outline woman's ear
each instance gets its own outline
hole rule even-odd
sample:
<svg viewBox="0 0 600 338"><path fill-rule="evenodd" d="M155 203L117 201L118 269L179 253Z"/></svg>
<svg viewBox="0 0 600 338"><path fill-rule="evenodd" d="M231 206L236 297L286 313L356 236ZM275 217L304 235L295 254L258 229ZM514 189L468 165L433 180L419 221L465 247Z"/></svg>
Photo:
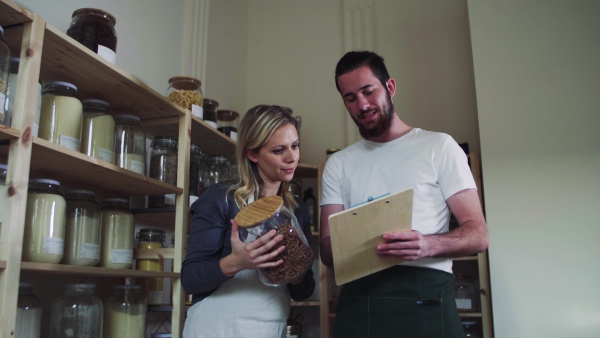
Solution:
<svg viewBox="0 0 600 338"><path fill-rule="evenodd" d="M250 149L246 149L245 152L246 157L251 161L255 163L259 162L258 161L258 157L257 157L255 152L254 151Z"/></svg>

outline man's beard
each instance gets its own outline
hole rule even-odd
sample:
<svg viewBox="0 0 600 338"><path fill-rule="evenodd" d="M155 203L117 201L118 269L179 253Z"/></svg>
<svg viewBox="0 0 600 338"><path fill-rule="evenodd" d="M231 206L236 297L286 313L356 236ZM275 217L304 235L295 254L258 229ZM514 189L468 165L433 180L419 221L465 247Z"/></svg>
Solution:
<svg viewBox="0 0 600 338"><path fill-rule="evenodd" d="M352 118L357 126L358 126L360 135L366 139L378 137L390 129L395 112L393 103L392 103L390 94L391 93L387 92L387 98L384 106L377 109L382 113L375 125L370 127L360 123L353 115Z"/></svg>

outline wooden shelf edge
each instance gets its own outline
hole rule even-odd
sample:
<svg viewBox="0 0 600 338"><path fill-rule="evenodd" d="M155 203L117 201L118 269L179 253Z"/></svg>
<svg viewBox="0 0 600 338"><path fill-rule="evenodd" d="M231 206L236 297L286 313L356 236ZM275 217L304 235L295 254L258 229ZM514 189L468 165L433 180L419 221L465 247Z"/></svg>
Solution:
<svg viewBox="0 0 600 338"><path fill-rule="evenodd" d="M86 275L100 277L141 277L139 278L152 277L179 278L181 273L171 272L160 272L144 271L128 269L112 269L100 267L91 267L55 264L43 263L21 262L21 270L26 271L31 271L47 273L53 273L69 275Z"/></svg>
<svg viewBox="0 0 600 338"><path fill-rule="evenodd" d="M316 306L320 306L321 305L320 301L292 301L291 306L298 307Z"/></svg>
<svg viewBox="0 0 600 338"><path fill-rule="evenodd" d="M19 130L9 127L0 124L0 140L18 139L21 135L21 133Z"/></svg>
<svg viewBox="0 0 600 338"><path fill-rule="evenodd" d="M467 257L462 257L454 258L451 260L456 261L476 261L478 260L478 256L465 256Z"/></svg>
<svg viewBox="0 0 600 338"><path fill-rule="evenodd" d="M22 24L33 20L33 14L27 10L10 0L5 0L0 3L0 25L5 26L9 26L13 25Z"/></svg>

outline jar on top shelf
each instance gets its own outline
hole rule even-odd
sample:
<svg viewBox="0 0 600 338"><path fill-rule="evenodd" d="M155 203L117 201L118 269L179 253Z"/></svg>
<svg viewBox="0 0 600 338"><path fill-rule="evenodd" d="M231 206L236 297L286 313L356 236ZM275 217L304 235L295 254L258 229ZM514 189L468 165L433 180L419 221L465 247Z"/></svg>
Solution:
<svg viewBox="0 0 600 338"><path fill-rule="evenodd" d="M37 296L33 294L33 283L19 283L18 299L15 330L14 334L14 338L21 338L40 337L41 333L42 309L42 302Z"/></svg>
<svg viewBox="0 0 600 338"><path fill-rule="evenodd" d="M135 222L133 213L129 209L129 200L122 198L105 198L101 204L102 208L101 221L102 221L101 250L100 266L108 268L123 269L130 269L133 263L134 233L134 226Z"/></svg>
<svg viewBox="0 0 600 338"><path fill-rule="evenodd" d="M94 8L82 8L74 11L72 15L72 20L66 34L74 39L110 63L115 64L116 60L117 35L115 30L116 20L113 15L103 10Z"/></svg>
<svg viewBox="0 0 600 338"><path fill-rule="evenodd" d="M67 213L65 247L62 263L70 265L87 266L94 266L98 264L100 260L101 232L101 213L100 206L95 200L95 193L88 190L70 190L65 194L67 205Z"/></svg>
<svg viewBox="0 0 600 338"><path fill-rule="evenodd" d="M170 101L185 109L190 110L193 115L201 119L204 119L203 104L203 94L201 88L201 80L192 77L180 76L176 76L169 79L169 86L167 92L167 96Z"/></svg>
<svg viewBox="0 0 600 338"><path fill-rule="evenodd" d="M217 122L218 130L224 134L228 136L233 140L237 142L239 113L235 111L231 110L217 110Z"/></svg>
<svg viewBox="0 0 600 338"><path fill-rule="evenodd" d="M153 277L151 278L137 278L135 283L141 286L141 293L148 301L148 305L158 305L162 304L163 282L163 277ZM141 229L137 236L139 240L138 249L160 249L165 248L165 231L160 229ZM136 259L136 270L162 272L164 267L163 260L159 259Z"/></svg>
<svg viewBox="0 0 600 338"><path fill-rule="evenodd" d="M52 304L50 314L50 323L49 338L56 338L73 337L82 338L102 338L103 309L103 303L100 297L96 293L96 284L67 284L63 286L63 292Z"/></svg>
<svg viewBox="0 0 600 338"><path fill-rule="evenodd" d="M150 163L149 177L159 180L159 181L173 185L177 185L177 141L174 137L166 136L156 136L151 144L152 148ZM168 205L175 206L175 194L165 194L167 195L153 196L149 196L148 203L148 207L152 208L168 206Z"/></svg>
<svg viewBox="0 0 600 338"><path fill-rule="evenodd" d="M120 167L145 176L145 157L146 137L144 129L140 125L140 118L134 115L122 114L114 117L116 125L115 126L115 164Z"/></svg>
<svg viewBox="0 0 600 338"><path fill-rule="evenodd" d="M203 101L204 112L204 116L203 120L210 126L216 129L217 129L217 110L219 106L219 102L213 99L207 98L206 97Z"/></svg>
<svg viewBox="0 0 600 338"><path fill-rule="evenodd" d="M147 310L147 302L140 292L140 285L114 285L112 295L104 300L103 331L103 337L116 338L116 337L137 338L143 338L145 333Z"/></svg>
<svg viewBox="0 0 600 338"><path fill-rule="evenodd" d="M10 63L11 53L9 48L3 38L4 36L4 28L0 25L0 123L4 122L5 114L5 102L7 91L8 83L8 79L10 71Z"/></svg>
<svg viewBox="0 0 600 338"><path fill-rule="evenodd" d="M113 117L110 113L110 104L104 100L94 99L82 100L83 112L82 135L81 152L91 157L113 164L115 163L115 121Z"/></svg>
<svg viewBox="0 0 600 338"><path fill-rule="evenodd" d="M6 115L3 123L0 116L0 123L5 125L11 127L14 119L14 104L15 104L18 80L18 73L20 62L20 58L16 57L12 57L10 61L10 72L8 80L8 86L6 96L6 102L5 106L6 110ZM31 130L33 136L38 136L40 115L41 103L42 85L39 80L35 92L36 102L36 106L34 110L34 119Z"/></svg>
<svg viewBox="0 0 600 338"><path fill-rule="evenodd" d="M78 152L80 151L82 123L83 117L83 110L81 101L76 97L77 91L77 87L71 83L59 81L54 81L43 84L42 102L40 116L39 137L56 144Z"/></svg>

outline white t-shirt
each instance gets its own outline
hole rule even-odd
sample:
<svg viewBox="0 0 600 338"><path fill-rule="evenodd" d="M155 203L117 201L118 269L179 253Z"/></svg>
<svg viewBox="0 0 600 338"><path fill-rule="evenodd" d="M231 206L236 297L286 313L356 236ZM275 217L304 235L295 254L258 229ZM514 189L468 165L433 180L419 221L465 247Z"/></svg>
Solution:
<svg viewBox="0 0 600 338"><path fill-rule="evenodd" d="M414 127L409 133L391 142L383 143L361 140L332 155L325 165L322 183L322 193L320 205L335 204L343 204L345 209L365 201L370 197L375 197L412 188L413 194L412 228L425 235L448 232L450 213L446 200L457 192L467 189L477 189L469 167L466 155L460 146L447 134L422 130ZM426 258L417 261L401 263L407 265L433 268L452 273L452 260L443 258Z"/></svg>

